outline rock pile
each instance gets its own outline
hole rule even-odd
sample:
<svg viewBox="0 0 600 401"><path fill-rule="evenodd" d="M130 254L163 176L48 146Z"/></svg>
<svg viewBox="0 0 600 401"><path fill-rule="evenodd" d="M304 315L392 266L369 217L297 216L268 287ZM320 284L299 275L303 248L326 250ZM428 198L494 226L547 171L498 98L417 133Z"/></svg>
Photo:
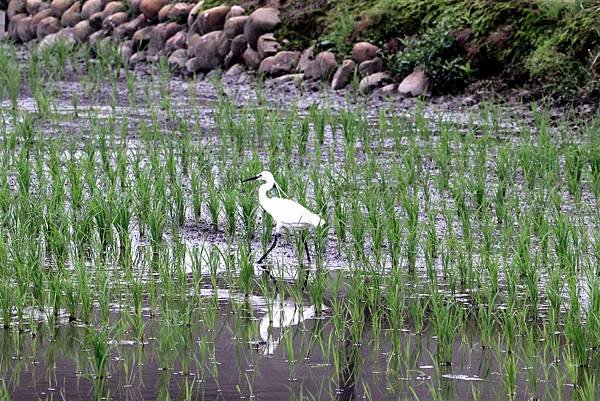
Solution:
<svg viewBox="0 0 600 401"><path fill-rule="evenodd" d="M5 34L6 28L6 15L5 11L0 10L0 39L2 39Z"/></svg>
<svg viewBox="0 0 600 401"><path fill-rule="evenodd" d="M336 72L332 81L332 89L337 90L346 87L355 77L360 78L359 91L362 93L369 93L378 88L391 81L389 75L383 72L383 60L378 56L379 52L379 48L371 43L365 42L359 42L354 45L351 54L351 58L345 60Z"/></svg>
<svg viewBox="0 0 600 401"><path fill-rule="evenodd" d="M166 0L132 0L126 1L90 0L86 1L70 0L0 0L0 5L5 5L8 21L7 33L17 44L38 40L42 49L62 40L70 45L80 42L95 46L118 44L123 63L131 67L143 61L152 62L164 56L172 68L185 74L202 74L221 67L229 71L223 75L229 79L242 76L245 67L282 82L296 82L300 79L331 82L332 90L344 89L356 78L360 93L367 94L381 88L385 94L396 92L396 87L384 69L384 62L377 46L366 42L355 43L350 56L339 64L334 53L327 51L315 52L314 46L300 52L285 49L285 42L275 34L281 23L278 8L260 7L248 15L242 7L223 5L207 9L203 7L204 0L197 3ZM415 70L397 88L402 96L417 96L427 91L428 81L423 70Z"/></svg>

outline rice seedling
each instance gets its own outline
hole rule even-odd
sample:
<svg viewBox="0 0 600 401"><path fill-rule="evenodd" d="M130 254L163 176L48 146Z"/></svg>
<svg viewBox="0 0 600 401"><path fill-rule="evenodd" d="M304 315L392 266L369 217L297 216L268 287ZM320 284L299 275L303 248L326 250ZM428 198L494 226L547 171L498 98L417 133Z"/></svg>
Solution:
<svg viewBox="0 0 600 401"><path fill-rule="evenodd" d="M566 399L569 392L585 401L598 395L597 363L600 253L598 201L600 174L596 121L568 121L539 107L513 114L487 102L463 124L435 116L435 107L421 101L401 115L391 103L374 110L366 103L324 97L311 104L286 98L280 105L264 87L248 94L253 104L228 95L230 88L216 78L179 81L161 58L150 80L131 69L116 77L121 62L114 48L58 47L26 57L5 43L0 48L0 276L0 379L0 394L8 400L29 378L31 359L50 364L47 387L56 387L72 365L89 376L99 397L120 396L157 379L151 398L199 399L211 392L261 398L281 384L291 399L335 399L345 395L370 399L484 399L492 386L498 398ZM239 183L239 175L273 170L282 191L328 221L309 235L284 236L271 263L277 274L277 287L255 264L257 249L269 250L276 221L261 209L254 190ZM260 335L259 322L281 296L294 301L296 307L266 341ZM481 359L477 385L455 378L474 374L469 366L476 357ZM79 80L81 91L67 91L64 83ZM150 365L168 370L149 374ZM80 390L68 386L65 397ZM311 278L303 289L306 268ZM111 373L124 378L113 383Z"/></svg>

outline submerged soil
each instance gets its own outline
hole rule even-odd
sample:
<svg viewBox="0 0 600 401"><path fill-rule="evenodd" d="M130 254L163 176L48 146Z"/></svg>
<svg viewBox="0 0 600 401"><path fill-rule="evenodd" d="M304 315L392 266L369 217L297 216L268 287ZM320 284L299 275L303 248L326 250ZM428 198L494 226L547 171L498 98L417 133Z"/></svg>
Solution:
<svg viewBox="0 0 600 401"><path fill-rule="evenodd" d="M258 296L250 300L234 299L222 291L213 305L220 318L215 328L207 328L200 315L189 330L197 340L185 354L188 363L192 361L203 369L184 371L185 363L180 352L160 353L160 331L157 319L146 315L147 340L143 345L125 338L115 343L110 357L111 375L100 380L84 372L90 362L91 350L83 346L87 330L80 324L61 324L53 338L49 338L44 323L40 323L37 337L25 336L18 347L14 347L14 334L0 330L4 374L3 381L9 384L10 400L52 399L83 400L95 399L128 400L182 399L209 400L258 399L271 401L299 399L299 393L321 400L331 399L345 401L369 397L374 400L431 399L431 385L444 400L471 400L474 385L482 400L504 399L504 392L497 359L493 350L480 348L475 337L472 344L454 343L453 366L436 366L431 357L435 352L435 341L427 334L403 333L401 342L411 364L405 366L397 365L399 381L390 382L385 373L389 369L390 341L385 332L374 349L372 332L367 325L364 330L364 344L341 343L343 356L341 375L335 376L332 361L323 358L319 345L314 342L313 334L317 333L324 338L330 338L332 326L327 315L318 318L291 299L280 299L272 305L282 307L273 316L273 322L269 326L266 300ZM567 400L572 390L566 386L562 391ZM293 348L293 356L285 351L288 341ZM516 397L517 401L529 400L524 394ZM205 296L211 300L215 296L207 291ZM547 389L540 383L540 395ZM113 318L119 316L115 309Z"/></svg>

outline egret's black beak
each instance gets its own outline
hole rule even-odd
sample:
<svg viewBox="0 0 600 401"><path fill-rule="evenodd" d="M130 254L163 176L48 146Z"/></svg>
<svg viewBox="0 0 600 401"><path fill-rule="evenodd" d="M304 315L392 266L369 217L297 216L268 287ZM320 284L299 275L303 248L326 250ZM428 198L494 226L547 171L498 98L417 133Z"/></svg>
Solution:
<svg viewBox="0 0 600 401"><path fill-rule="evenodd" d="M261 177L259 176L255 176L250 178L244 179L241 180L242 183L258 179L259 178Z"/></svg>

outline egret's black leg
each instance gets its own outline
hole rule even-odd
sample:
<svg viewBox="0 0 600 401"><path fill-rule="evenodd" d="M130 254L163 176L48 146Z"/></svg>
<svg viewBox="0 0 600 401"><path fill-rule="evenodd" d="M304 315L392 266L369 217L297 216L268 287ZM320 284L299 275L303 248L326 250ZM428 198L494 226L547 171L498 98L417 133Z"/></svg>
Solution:
<svg viewBox="0 0 600 401"><path fill-rule="evenodd" d="M308 244L307 240L305 236L303 236L303 241L305 249L306 254L308 261L309 265L311 262L311 260L309 250Z"/></svg>
<svg viewBox="0 0 600 401"><path fill-rule="evenodd" d="M303 241L306 254L308 261L308 265L304 270L304 279L302 289L303 292L306 289L308 282L311 262L309 250L308 243L305 235L303 233L302 237L302 241Z"/></svg>
<svg viewBox="0 0 600 401"><path fill-rule="evenodd" d="M265 254L259 259L257 263L261 264L264 259L274 248L276 246L279 234L275 233L274 240L272 244ZM276 279L273 275L268 267L263 267L263 272L264 270L275 285L277 288L277 281Z"/></svg>
<svg viewBox="0 0 600 401"><path fill-rule="evenodd" d="M278 289L277 286L277 280L275 276L273 276L273 275L268 267L262 267L262 269L268 276L274 284L276 288L276 293Z"/></svg>
<svg viewBox="0 0 600 401"><path fill-rule="evenodd" d="M304 273L304 278L302 287L302 291L305 291L308 283L309 275L309 267L305 267L307 268L303 269Z"/></svg>
<svg viewBox="0 0 600 401"><path fill-rule="evenodd" d="M262 262L267 255L273 250L277 243L278 238L279 234L275 234L273 243L272 244L268 250L265 253L258 261L257 263L262 263Z"/></svg>

